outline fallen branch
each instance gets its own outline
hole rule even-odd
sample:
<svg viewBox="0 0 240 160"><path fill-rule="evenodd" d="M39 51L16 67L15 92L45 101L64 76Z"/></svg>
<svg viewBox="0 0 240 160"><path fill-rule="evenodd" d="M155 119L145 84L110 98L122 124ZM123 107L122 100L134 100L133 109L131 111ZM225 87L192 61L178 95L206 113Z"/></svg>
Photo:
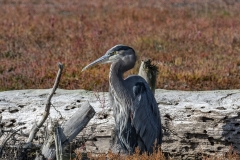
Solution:
<svg viewBox="0 0 240 160"><path fill-rule="evenodd" d="M62 145L61 146L60 148L63 148L71 142L82 130L88 123L95 114L95 110L93 108L89 103L90 102L85 102L73 115L70 119L65 122L61 127L62 128L58 127L58 135L60 135L60 140L59 139L58 145ZM56 149L54 143L54 134L48 134L49 136L45 142L42 148L42 153L46 159L54 159L56 156ZM59 143L60 142L62 143L60 144Z"/></svg>
<svg viewBox="0 0 240 160"><path fill-rule="evenodd" d="M28 148L31 144L31 143L33 140L36 134L39 130L39 129L43 124L47 118L48 117L51 105L51 99L57 88L59 84L63 68L63 64L59 63L58 66L59 68L55 82L51 91L47 99L46 103L45 110L41 118L38 122L34 124L31 130L28 138L26 142L26 146L25 144L24 148Z"/></svg>

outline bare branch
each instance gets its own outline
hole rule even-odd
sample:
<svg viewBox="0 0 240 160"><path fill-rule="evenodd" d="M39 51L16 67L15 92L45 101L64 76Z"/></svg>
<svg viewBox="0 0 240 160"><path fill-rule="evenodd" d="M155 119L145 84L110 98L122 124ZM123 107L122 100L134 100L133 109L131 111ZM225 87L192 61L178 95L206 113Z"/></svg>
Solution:
<svg viewBox="0 0 240 160"><path fill-rule="evenodd" d="M48 117L51 105L51 99L57 88L59 84L63 68L65 68L62 66L64 65L59 62L58 66L59 68L55 82L51 91L48 97L47 98L45 109L45 110L41 118L38 122L34 124L32 128L29 136L25 146L24 147L24 148L28 148L30 144L34 138L36 134L39 130L39 129L43 124L47 118Z"/></svg>

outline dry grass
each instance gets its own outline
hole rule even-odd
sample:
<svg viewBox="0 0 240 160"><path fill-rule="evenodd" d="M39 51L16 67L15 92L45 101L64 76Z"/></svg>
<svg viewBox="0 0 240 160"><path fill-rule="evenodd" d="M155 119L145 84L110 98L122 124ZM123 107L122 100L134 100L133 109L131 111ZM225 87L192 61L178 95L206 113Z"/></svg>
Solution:
<svg viewBox="0 0 240 160"><path fill-rule="evenodd" d="M84 153L85 157L83 155L81 151L80 150L76 150L75 153L76 153L76 157L74 160L88 159L93 160L106 160L106 156L109 160L163 160L180 159L176 157L175 158L170 156L166 157L161 151L160 147L158 147L158 150L152 154L149 155L145 153L141 154L140 153L139 149L136 149L134 154L132 155L121 155L113 153L110 151L106 154L100 154L98 155L89 153L85 154ZM233 147L230 147L228 153L224 153L221 155L211 155L213 156L207 155L209 156L202 154L204 155L199 155L199 157L195 157L196 159L207 160L237 160L240 158L238 154L237 153L233 151Z"/></svg>
<svg viewBox="0 0 240 160"><path fill-rule="evenodd" d="M106 160L106 156L109 160L167 160L162 152L161 153L160 146L157 151L149 155L146 153L140 154L140 150L138 149L136 149L135 153L132 155L122 155L116 154L110 151L106 154L92 155L94 154L88 153L87 156L90 160ZM78 151L76 151L77 158L75 158L75 160L79 160L83 159L82 153Z"/></svg>
<svg viewBox="0 0 240 160"><path fill-rule="evenodd" d="M240 2L230 3L221 0L209 1L173 0L169 1L165 0L160 1L154 0L147 1L135 0L130 1L126 0L120 1L114 0L110 1L104 0L81 1L75 0L68 1L58 0L11 0L0 2L0 90L36 88L50 88L55 75L56 67L59 61L65 64L65 70L60 87L67 89L101 89L106 91L108 87L108 65L94 68L88 71L81 72L82 67L104 54L107 49L118 43L130 45L135 49L139 59L151 58L160 69L156 88L191 90L234 89L240 88L240 32L240 23L239 14ZM130 74L137 73L139 62Z"/></svg>

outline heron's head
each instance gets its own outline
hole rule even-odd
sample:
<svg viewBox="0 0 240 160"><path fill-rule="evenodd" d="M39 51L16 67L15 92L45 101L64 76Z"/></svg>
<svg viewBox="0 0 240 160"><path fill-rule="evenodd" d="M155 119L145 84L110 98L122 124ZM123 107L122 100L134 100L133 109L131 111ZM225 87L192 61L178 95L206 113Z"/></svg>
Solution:
<svg viewBox="0 0 240 160"><path fill-rule="evenodd" d="M118 45L117 45L108 50L104 55L86 66L81 70L83 71L89 68L98 64L111 63L121 60L123 61L121 62L126 64L125 65L129 66L129 68L135 67L134 66L136 61L136 57L135 52L131 47L124 45L120 45L122 44Z"/></svg>

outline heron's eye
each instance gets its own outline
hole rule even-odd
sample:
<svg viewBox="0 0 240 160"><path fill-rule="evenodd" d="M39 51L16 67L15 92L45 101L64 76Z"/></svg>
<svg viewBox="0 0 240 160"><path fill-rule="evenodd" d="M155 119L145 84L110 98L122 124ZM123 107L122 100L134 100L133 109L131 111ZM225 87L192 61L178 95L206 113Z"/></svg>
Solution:
<svg viewBox="0 0 240 160"><path fill-rule="evenodd" d="M110 53L111 56L116 54L118 52L115 51Z"/></svg>

